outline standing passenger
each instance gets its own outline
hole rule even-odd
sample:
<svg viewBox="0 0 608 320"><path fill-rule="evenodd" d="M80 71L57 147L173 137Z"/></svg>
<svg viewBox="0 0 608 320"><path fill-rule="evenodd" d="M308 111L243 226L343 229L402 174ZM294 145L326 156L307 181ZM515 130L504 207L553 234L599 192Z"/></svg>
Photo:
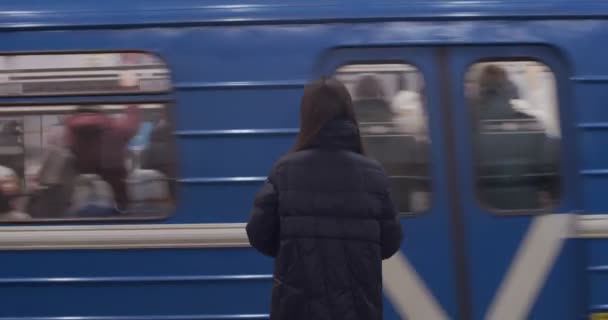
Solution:
<svg viewBox="0 0 608 320"><path fill-rule="evenodd" d="M383 316L382 275L382 260L390 257L399 250L402 236L402 229L389 193L388 179L380 165L364 155L360 134L350 95L344 85L334 80L320 80L306 86L301 103L301 128L294 150L276 163L268 179L257 196L247 230L250 244L262 253L275 258L271 320L286 320L338 319L345 320L381 320Z"/></svg>
<svg viewBox="0 0 608 320"><path fill-rule="evenodd" d="M74 156L77 169L79 174L96 174L110 184L113 190L117 205L122 210L126 208L128 203L128 195L126 183L128 172L126 167L127 147L129 142L137 132L140 124L140 112L137 106L132 105L128 107L122 119L113 119L96 107L80 107L76 113L66 119L67 135L67 144Z"/></svg>

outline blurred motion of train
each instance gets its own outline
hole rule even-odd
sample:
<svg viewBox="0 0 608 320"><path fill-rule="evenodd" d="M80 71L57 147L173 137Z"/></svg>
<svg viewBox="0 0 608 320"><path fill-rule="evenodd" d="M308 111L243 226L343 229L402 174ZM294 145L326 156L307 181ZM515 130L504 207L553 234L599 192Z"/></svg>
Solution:
<svg viewBox="0 0 608 320"><path fill-rule="evenodd" d="M63 1L5 0L0 3L0 244L0 319L85 320L268 319L273 262L249 248L244 229L253 197L275 159L290 148L298 131L299 98L307 81L322 76L333 76L345 83L353 96L368 154L382 163L390 176L406 237L401 252L384 263L385 319L437 320L448 319L604 319L608 314L608 217L608 203L602 194L608 184L608 64L603 61L608 55L608 2L585 0L509 0L451 1L201 0Z"/></svg>

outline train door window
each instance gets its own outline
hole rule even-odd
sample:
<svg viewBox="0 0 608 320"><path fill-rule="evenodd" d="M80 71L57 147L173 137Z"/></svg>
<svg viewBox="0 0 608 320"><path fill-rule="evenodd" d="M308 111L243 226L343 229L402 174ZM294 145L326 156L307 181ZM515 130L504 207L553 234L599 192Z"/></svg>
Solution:
<svg viewBox="0 0 608 320"><path fill-rule="evenodd" d="M471 67L466 76L466 94L471 112L473 128L472 133L476 157L476 182L477 194L482 205L498 211L514 212L546 209L554 206L559 198L560 183L559 170L559 156L560 130L555 77L551 70L544 64L532 61L479 62Z"/></svg>
<svg viewBox="0 0 608 320"><path fill-rule="evenodd" d="M0 222L162 218L170 214L175 204L175 148L167 103L138 102L136 97L132 103L98 103L86 102L86 95L138 93L138 97L145 97L141 93L161 92L169 89L169 71L159 59L148 54L95 53L91 54L44 54L0 57L5 75L0 84L0 95L83 95L84 103L31 103L32 99L13 105L5 104L0 106Z"/></svg>
<svg viewBox="0 0 608 320"><path fill-rule="evenodd" d="M346 85L353 98L356 113L360 124L364 146L368 155L378 160L384 167L391 181L393 199L401 213L417 213L428 209L430 205L429 148L430 142L423 93L424 84L422 75L414 66L403 64L353 64L338 68L335 77Z"/></svg>

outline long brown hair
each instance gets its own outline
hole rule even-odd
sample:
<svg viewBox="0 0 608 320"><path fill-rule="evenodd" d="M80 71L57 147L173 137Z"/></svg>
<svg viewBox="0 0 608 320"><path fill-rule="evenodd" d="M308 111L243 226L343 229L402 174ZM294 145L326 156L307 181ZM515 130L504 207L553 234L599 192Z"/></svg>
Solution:
<svg viewBox="0 0 608 320"><path fill-rule="evenodd" d="M301 100L300 115L300 131L295 144L293 151L299 151L310 147L322 128L330 121L337 119L342 119L350 121L356 127L358 138L357 152L362 154L364 153L362 143L359 134L359 128L354 109L352 99L347 89L342 83L337 80L329 78L324 78L312 82L306 86Z"/></svg>

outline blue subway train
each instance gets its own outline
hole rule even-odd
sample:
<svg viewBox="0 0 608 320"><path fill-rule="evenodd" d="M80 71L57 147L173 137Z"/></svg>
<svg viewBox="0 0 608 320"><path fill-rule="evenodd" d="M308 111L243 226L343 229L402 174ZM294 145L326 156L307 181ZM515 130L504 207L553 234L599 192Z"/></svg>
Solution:
<svg viewBox="0 0 608 320"><path fill-rule="evenodd" d="M306 82L325 75L345 82L354 100L367 153L381 162L389 175L405 235L401 251L384 263L385 319L435 320L608 319L608 203L602 195L608 180L608 114L608 64L604 62L608 53L608 2L585 0L378 1L308 0L261 1L211 0L55 1L7 0L0 2L0 320L172 320L269 319L272 261L250 249L244 228L254 196L277 157L290 150L298 131L299 101Z"/></svg>

